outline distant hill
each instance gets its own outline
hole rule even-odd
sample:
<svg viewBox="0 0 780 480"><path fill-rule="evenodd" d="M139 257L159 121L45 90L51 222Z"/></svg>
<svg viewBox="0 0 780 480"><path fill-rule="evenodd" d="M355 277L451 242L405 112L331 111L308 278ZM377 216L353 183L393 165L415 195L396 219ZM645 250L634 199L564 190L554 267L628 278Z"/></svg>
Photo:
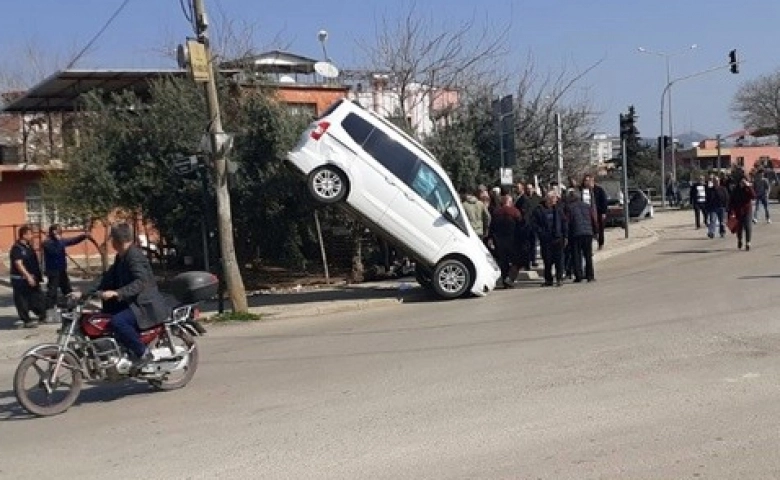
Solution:
<svg viewBox="0 0 780 480"><path fill-rule="evenodd" d="M675 136L679 144L680 144L685 148L690 148L692 143L696 142L700 142L707 139L711 137L695 131L690 132L681 134L676 134Z"/></svg>

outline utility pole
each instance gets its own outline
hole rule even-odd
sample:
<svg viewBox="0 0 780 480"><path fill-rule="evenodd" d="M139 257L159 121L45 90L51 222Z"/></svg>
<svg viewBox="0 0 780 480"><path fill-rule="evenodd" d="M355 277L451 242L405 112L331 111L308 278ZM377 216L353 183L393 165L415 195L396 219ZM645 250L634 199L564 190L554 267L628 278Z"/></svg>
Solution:
<svg viewBox="0 0 780 480"><path fill-rule="evenodd" d="M716 136L717 146L717 165L718 175L720 175L721 165L721 134L717 134Z"/></svg>
<svg viewBox="0 0 780 480"><path fill-rule="evenodd" d="M557 180L559 191L563 194L563 182L562 178L563 174L563 155L562 122L560 113L555 113L556 135L557 166Z"/></svg>
<svg viewBox="0 0 780 480"><path fill-rule="evenodd" d="M209 65L209 72L208 79L205 83L205 88L208 112L210 121L208 127L211 142L211 153L214 170L214 180L217 208L217 221L221 258L222 276L227 284L227 288L232 304L234 312L248 312L248 306L244 284L239 270L235 252L229 191L227 180L227 168L226 149L219 139L224 139L224 135L218 98L215 74L215 69L212 59L208 33L208 24L205 11L204 0L193 0L194 18L198 41L204 45L206 60Z"/></svg>

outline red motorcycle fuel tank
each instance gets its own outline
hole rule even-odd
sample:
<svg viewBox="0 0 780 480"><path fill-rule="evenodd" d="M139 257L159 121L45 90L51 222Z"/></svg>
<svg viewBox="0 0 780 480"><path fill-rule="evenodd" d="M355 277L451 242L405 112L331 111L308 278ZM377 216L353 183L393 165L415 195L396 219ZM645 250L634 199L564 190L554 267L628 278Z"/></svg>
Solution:
<svg viewBox="0 0 780 480"><path fill-rule="evenodd" d="M112 335L112 330L110 325L111 315L103 313L93 313L82 315L80 322L81 327L86 336L92 339ZM155 340L162 333L163 326L157 326L150 329L146 330L140 332L141 340L144 344L148 344Z"/></svg>
<svg viewBox="0 0 780 480"><path fill-rule="evenodd" d="M102 313L90 313L81 315L80 324L81 328L85 335L91 338L96 338L111 335L110 321L112 317L108 314Z"/></svg>

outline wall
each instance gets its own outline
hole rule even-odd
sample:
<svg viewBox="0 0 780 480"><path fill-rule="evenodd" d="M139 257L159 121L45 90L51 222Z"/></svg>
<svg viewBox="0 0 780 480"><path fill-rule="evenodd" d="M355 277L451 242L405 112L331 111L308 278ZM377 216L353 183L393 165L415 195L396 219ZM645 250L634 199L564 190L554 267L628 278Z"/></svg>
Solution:
<svg viewBox="0 0 780 480"><path fill-rule="evenodd" d="M323 112L333 103L337 100L346 96L348 88L339 86L289 85L281 84L277 86L276 94L278 99L284 103L291 103L312 104L316 105L316 114L319 115Z"/></svg>

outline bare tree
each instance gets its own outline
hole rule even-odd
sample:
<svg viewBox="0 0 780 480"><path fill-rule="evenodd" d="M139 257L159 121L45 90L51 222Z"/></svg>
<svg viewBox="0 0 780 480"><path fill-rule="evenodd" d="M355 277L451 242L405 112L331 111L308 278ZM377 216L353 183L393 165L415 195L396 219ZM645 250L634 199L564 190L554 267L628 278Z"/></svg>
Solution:
<svg viewBox="0 0 780 480"><path fill-rule="evenodd" d="M560 115L564 150L564 175L569 176L578 176L589 168L589 140L593 135L594 123L598 114L588 96L588 89L581 85L583 79L603 62L600 60L580 71L572 73L569 67L565 65L556 72L549 71L544 73L539 73L534 58L529 53L524 71L519 76L515 111L516 123L516 162L523 175L537 175L545 179L554 179L557 171L555 115Z"/></svg>
<svg viewBox="0 0 780 480"><path fill-rule="evenodd" d="M746 128L753 129L759 129L768 128L778 135L778 141L780 145L780 69L772 73L763 75L755 79L742 84L733 99L731 109L735 117L741 121Z"/></svg>
<svg viewBox="0 0 780 480"><path fill-rule="evenodd" d="M380 85L384 94L393 96L392 106L383 105L380 114L393 117L408 131L412 130L412 111L430 111L429 117L435 117L436 109L446 109L457 101L457 93L467 86L476 84L494 76L496 62L506 54L505 42L509 26L497 29L487 22L483 25L478 24L475 17L455 25L437 21L433 16L421 13L414 3L397 15L386 15L376 20L376 34L371 42L358 42L366 58L367 74L384 75L387 83Z"/></svg>

